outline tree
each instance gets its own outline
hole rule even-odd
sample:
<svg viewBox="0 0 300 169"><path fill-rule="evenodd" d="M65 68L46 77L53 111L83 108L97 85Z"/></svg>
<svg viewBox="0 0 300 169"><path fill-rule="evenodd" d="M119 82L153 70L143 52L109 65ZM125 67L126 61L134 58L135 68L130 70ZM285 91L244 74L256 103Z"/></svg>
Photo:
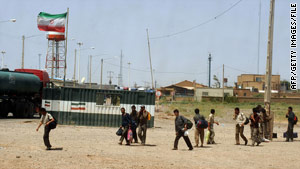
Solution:
<svg viewBox="0 0 300 169"><path fill-rule="evenodd" d="M213 78L214 81L216 81L214 85L215 85L216 88L220 88L220 82L216 75L214 75Z"/></svg>

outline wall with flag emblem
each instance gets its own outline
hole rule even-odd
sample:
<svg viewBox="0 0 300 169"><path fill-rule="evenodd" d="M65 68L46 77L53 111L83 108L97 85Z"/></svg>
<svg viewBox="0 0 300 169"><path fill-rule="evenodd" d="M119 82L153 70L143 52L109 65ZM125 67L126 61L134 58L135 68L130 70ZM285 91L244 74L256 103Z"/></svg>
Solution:
<svg viewBox="0 0 300 169"><path fill-rule="evenodd" d="M61 87L59 88L43 88L43 97L42 106L57 119L59 124L72 125L99 126L105 126L116 127L120 126L121 122L121 115L120 108L124 107L127 113L131 113L131 106L134 105L136 106L138 111L142 105L145 105L146 110L151 113L151 119L148 123L149 128L154 126L155 113L155 93L151 92L135 91L109 90L92 89L70 88Z"/></svg>

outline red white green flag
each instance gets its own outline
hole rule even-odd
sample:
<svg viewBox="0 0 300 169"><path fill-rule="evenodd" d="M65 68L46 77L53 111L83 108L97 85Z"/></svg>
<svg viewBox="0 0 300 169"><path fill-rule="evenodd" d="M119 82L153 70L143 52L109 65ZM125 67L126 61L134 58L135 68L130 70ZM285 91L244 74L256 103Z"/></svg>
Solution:
<svg viewBox="0 0 300 169"><path fill-rule="evenodd" d="M67 13L57 14L51 14L43 12L40 12L37 19L38 27L39 30L44 31L48 31L59 32L64 33L65 31L65 24Z"/></svg>

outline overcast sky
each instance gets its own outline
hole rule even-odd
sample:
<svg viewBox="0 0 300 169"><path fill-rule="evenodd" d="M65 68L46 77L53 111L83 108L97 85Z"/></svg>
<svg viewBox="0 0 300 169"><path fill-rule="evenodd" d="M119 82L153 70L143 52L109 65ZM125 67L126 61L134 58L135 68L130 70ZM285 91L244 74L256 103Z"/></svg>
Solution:
<svg viewBox="0 0 300 169"><path fill-rule="evenodd" d="M37 24L37 16L41 11L54 14L66 12L69 6L69 35L67 61L67 78L72 80L74 68L74 49L78 47L77 42L83 42L82 48L96 47L94 50L82 50L80 62L81 77L87 77L88 55L108 54L93 58L92 69L92 82L100 82L100 58L109 58L104 63L104 83L108 83L108 71L114 71L113 83L117 85L120 61L118 57L122 49L124 55L123 64L123 84L128 87L128 62L132 63L130 67L135 69L130 71L130 81L132 86L136 82L139 86L151 81L147 42L146 29L149 29L150 38L173 34L193 27L215 17L240 0L129 0L53 0L49 1L31 0L22 1L18 0L0 0L0 21L14 18L18 21L14 23L8 22L0 23L0 51L5 50L4 63L10 69L21 68L22 40L22 35L28 36L39 35L25 40L25 68L39 68L38 54L42 54L42 66L44 70L48 44L45 32L38 31ZM207 85L208 81L208 53L212 53L212 74L222 79L222 64L225 64L225 75L228 79L228 85L233 85L237 80L237 76L244 73L257 73L258 54L259 4L260 0L243 0L223 15L203 25L189 31L172 36L156 39L150 39L154 77L160 87L184 80L195 81ZM289 69L289 34L289 17L290 3L298 0L276 0L275 10L273 65L273 74L280 74L282 80L290 78ZM261 5L260 49L259 58L259 73L265 73L270 0L262 0Z"/></svg>

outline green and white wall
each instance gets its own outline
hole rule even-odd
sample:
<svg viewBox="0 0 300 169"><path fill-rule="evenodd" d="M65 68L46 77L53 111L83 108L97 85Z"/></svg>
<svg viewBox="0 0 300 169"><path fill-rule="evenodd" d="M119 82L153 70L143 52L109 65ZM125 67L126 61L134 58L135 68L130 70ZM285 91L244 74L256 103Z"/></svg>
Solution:
<svg viewBox="0 0 300 169"><path fill-rule="evenodd" d="M99 126L103 126L116 127L121 125L121 114L120 110L123 106L125 108L127 113L131 113L131 106L134 105L137 107L137 112L140 108L140 106L145 105L147 111L151 112L151 119L148 123L148 127L154 127L155 111L155 93L136 91L107 90L93 89L68 88L61 87L59 88L43 88L43 97L42 106L46 108L46 110L56 118L59 124L72 125ZM111 105L101 104L101 98L99 95L104 96L102 95L118 96L118 100L116 105Z"/></svg>

